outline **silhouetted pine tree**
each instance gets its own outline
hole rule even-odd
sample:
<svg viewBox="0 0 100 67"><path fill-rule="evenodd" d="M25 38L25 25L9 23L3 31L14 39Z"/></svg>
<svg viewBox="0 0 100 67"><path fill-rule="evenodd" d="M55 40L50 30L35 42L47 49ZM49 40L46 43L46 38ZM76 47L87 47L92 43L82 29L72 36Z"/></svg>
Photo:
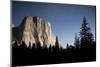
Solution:
<svg viewBox="0 0 100 67"><path fill-rule="evenodd" d="M77 37L77 33L75 33L75 41L74 42L75 48L80 48L80 44L79 37Z"/></svg>
<svg viewBox="0 0 100 67"><path fill-rule="evenodd" d="M50 44L49 49L49 51L52 52L52 48Z"/></svg>
<svg viewBox="0 0 100 67"><path fill-rule="evenodd" d="M34 50L35 46L35 45L34 42L32 47Z"/></svg>
<svg viewBox="0 0 100 67"><path fill-rule="evenodd" d="M56 37L55 48L59 48L59 43L57 35Z"/></svg>
<svg viewBox="0 0 100 67"><path fill-rule="evenodd" d="M27 48L32 48L31 45L30 41L29 43L29 47Z"/></svg>
<svg viewBox="0 0 100 67"><path fill-rule="evenodd" d="M40 49L41 49L41 43L39 41L37 44L37 48Z"/></svg>
<svg viewBox="0 0 100 67"><path fill-rule="evenodd" d="M69 46L70 49L74 49L74 46L72 45Z"/></svg>
<svg viewBox="0 0 100 67"><path fill-rule="evenodd" d="M66 49L69 49L69 44L67 42Z"/></svg>
<svg viewBox="0 0 100 67"><path fill-rule="evenodd" d="M83 21L82 26L80 32L81 44L81 48L90 48L91 46L92 41L93 43L93 35L90 31L90 27L89 27L85 16L83 19Z"/></svg>
<svg viewBox="0 0 100 67"><path fill-rule="evenodd" d="M22 41L22 44L20 46L21 50L23 48L26 48L26 45L24 41Z"/></svg>

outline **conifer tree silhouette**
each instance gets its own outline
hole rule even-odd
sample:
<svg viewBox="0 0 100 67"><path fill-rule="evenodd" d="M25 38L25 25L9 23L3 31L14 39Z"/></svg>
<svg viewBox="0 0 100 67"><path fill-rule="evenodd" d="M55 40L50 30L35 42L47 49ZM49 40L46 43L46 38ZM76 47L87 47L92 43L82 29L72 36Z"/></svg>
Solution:
<svg viewBox="0 0 100 67"><path fill-rule="evenodd" d="M83 19L83 21L82 26L80 32L81 45L81 48L90 48L91 46L92 41L93 43L93 35L90 30L90 27L89 27L85 16Z"/></svg>
<svg viewBox="0 0 100 67"><path fill-rule="evenodd" d="M59 43L57 35L56 37L55 48L59 48Z"/></svg>
<svg viewBox="0 0 100 67"><path fill-rule="evenodd" d="M79 37L78 38L77 33L75 33L75 41L74 42L75 48L80 48L80 44Z"/></svg>

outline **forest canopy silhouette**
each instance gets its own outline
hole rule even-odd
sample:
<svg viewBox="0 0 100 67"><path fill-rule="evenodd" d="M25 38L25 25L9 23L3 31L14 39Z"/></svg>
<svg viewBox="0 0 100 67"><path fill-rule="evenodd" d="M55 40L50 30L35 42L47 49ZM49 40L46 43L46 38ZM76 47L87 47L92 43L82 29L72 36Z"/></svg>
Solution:
<svg viewBox="0 0 100 67"><path fill-rule="evenodd" d="M94 61L96 61L96 41L94 37L96 36L92 34L91 29L88 24L86 17L83 17L82 23L80 29L79 35L77 35L76 31L75 33L74 44L73 44L74 46L68 44L67 42L66 47L67 48L60 47L58 40L58 38L56 35L56 39L55 46L51 46L51 44L48 48L46 44L45 43L42 47L40 42L39 42L36 44L33 43L33 44L32 48L30 43L29 42L29 47L26 46L25 42L22 42L19 46L17 40L12 44L12 65L15 66L31 65L49 64L64 63L79 62Z"/></svg>

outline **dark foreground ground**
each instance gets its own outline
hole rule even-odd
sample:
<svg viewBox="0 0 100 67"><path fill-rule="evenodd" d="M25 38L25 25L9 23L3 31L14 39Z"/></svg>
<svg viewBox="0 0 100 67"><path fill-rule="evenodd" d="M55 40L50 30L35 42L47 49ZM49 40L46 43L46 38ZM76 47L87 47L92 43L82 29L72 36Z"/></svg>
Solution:
<svg viewBox="0 0 100 67"><path fill-rule="evenodd" d="M96 49L94 48L85 48L87 49L83 48L85 49L81 48L70 48L66 49L50 47L51 48L40 48L42 47L34 48L26 48L22 46L18 47L12 47L12 66L20 66L33 65L37 65L50 64L65 63L83 62L96 61Z"/></svg>

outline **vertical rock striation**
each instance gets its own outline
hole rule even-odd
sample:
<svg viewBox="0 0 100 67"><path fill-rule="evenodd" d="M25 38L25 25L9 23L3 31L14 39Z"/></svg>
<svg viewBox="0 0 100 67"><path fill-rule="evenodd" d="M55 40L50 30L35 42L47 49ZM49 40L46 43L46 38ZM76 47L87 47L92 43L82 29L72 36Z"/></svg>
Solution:
<svg viewBox="0 0 100 67"><path fill-rule="evenodd" d="M29 47L30 44L32 48L33 44L37 44L40 43L42 47L43 46L46 45L48 48L50 45L53 46L55 45L56 37L53 33L51 29L51 26L49 22L38 16L33 16L35 17L30 16L26 16L23 20L19 27L18 26L17 37L16 38L19 43L23 42L21 41L25 42L27 47Z"/></svg>

